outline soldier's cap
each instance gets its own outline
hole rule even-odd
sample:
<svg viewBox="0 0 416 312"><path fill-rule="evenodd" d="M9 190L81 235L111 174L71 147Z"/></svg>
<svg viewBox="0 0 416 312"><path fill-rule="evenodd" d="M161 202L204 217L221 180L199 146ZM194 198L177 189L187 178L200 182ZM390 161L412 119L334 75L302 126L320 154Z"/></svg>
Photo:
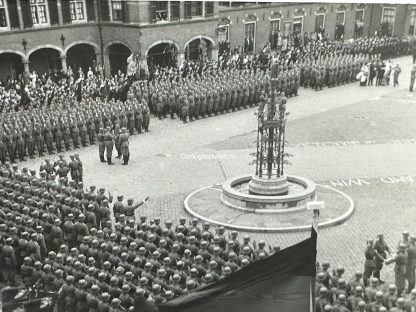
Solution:
<svg viewBox="0 0 416 312"><path fill-rule="evenodd" d="M401 307L405 305L405 299L401 297L399 298L398 298L396 303L397 305L397 306Z"/></svg>
<svg viewBox="0 0 416 312"><path fill-rule="evenodd" d="M85 215L84 214L80 214L78 217L78 219L85 219Z"/></svg>
<svg viewBox="0 0 416 312"><path fill-rule="evenodd" d="M399 245L399 249L406 249L406 245L404 243L400 243Z"/></svg>
<svg viewBox="0 0 416 312"><path fill-rule="evenodd" d="M355 292L362 292L363 290L362 286L359 285L355 287Z"/></svg>
<svg viewBox="0 0 416 312"><path fill-rule="evenodd" d="M396 290L396 286L394 284L390 284L388 287L389 290Z"/></svg>
<svg viewBox="0 0 416 312"><path fill-rule="evenodd" d="M409 232L407 231L405 231L401 234L404 236L409 236Z"/></svg>
<svg viewBox="0 0 416 312"><path fill-rule="evenodd" d="M66 279L66 282L71 283L74 281L74 276L70 275L68 275Z"/></svg>
<svg viewBox="0 0 416 312"><path fill-rule="evenodd" d="M231 268L227 266L227 267L224 268L223 271L225 274L231 274L232 272Z"/></svg>
<svg viewBox="0 0 416 312"><path fill-rule="evenodd" d="M118 195L117 198L118 200L122 200L123 199L123 195Z"/></svg>
<svg viewBox="0 0 416 312"><path fill-rule="evenodd" d="M376 293L376 297L381 298L383 298L383 292L381 291L377 291Z"/></svg>
<svg viewBox="0 0 416 312"><path fill-rule="evenodd" d="M32 233L30 237L32 238L30 239L37 239L38 236L37 233Z"/></svg>
<svg viewBox="0 0 416 312"><path fill-rule="evenodd" d="M412 241L416 241L416 236L410 236L410 240Z"/></svg>
<svg viewBox="0 0 416 312"><path fill-rule="evenodd" d="M411 294L415 296L416 294L416 289L412 289L411 292Z"/></svg>
<svg viewBox="0 0 416 312"><path fill-rule="evenodd" d="M363 276L363 273L360 271L356 271L355 274L356 277L360 277Z"/></svg>
<svg viewBox="0 0 416 312"><path fill-rule="evenodd" d="M186 282L186 286L187 286L191 287L195 285L195 284L194 280L189 280Z"/></svg>

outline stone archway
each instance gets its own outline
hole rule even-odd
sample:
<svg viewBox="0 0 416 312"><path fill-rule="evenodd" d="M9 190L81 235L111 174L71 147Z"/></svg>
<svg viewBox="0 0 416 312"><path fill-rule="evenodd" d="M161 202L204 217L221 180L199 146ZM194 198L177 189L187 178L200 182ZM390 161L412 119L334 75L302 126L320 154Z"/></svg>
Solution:
<svg viewBox="0 0 416 312"><path fill-rule="evenodd" d="M79 42L66 47L67 66L71 66L72 70L74 73L78 72L80 67L83 71L85 75L90 67L91 67L93 71L96 65L96 56L98 52L98 47L90 43L83 42Z"/></svg>
<svg viewBox="0 0 416 312"><path fill-rule="evenodd" d="M0 81L5 81L9 78L14 80L18 78L20 74L23 74L24 70L23 60L25 55L21 52L12 50L0 50Z"/></svg>
<svg viewBox="0 0 416 312"><path fill-rule="evenodd" d="M177 63L177 56L179 52L179 46L174 42L170 40L162 40L154 43L146 50L147 64L149 67L153 67L154 65L158 65L163 67L166 66L175 66Z"/></svg>
<svg viewBox="0 0 416 312"><path fill-rule="evenodd" d="M125 44L121 42L116 42L108 44L106 50L108 54L109 66L109 68L111 75L116 75L119 70L125 74L127 71L127 58L132 54L132 50Z"/></svg>
<svg viewBox="0 0 416 312"><path fill-rule="evenodd" d="M62 63L61 58L64 54L63 55L63 50L59 48L52 45L45 45L33 49L27 54L27 58L30 63L30 71L37 70L38 74L45 73L51 74L61 71L62 67Z"/></svg>
<svg viewBox="0 0 416 312"><path fill-rule="evenodd" d="M212 58L212 51L215 46L215 41L211 38L207 36L195 36L186 42L184 46L185 55L185 59L195 61L208 59L211 60Z"/></svg>

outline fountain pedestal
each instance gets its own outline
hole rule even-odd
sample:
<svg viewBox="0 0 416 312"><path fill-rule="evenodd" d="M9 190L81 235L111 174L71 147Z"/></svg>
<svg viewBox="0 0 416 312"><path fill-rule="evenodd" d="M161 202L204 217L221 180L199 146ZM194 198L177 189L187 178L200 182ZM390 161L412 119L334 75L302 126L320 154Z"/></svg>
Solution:
<svg viewBox="0 0 416 312"><path fill-rule="evenodd" d="M253 175L248 185L250 194L269 196L283 195L288 193L289 185L288 181L286 176L279 176L281 177L272 176L271 178L265 177L260 177L256 175Z"/></svg>

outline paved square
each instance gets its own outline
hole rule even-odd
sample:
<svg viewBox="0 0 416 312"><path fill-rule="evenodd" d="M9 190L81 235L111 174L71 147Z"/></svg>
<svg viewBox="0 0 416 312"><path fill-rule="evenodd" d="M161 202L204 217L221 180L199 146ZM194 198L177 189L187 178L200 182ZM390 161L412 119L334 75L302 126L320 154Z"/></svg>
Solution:
<svg viewBox="0 0 416 312"><path fill-rule="evenodd" d="M356 208L354 215L342 225L320 231L318 243L318 261L329 260L333 266L342 265L347 268L347 278L351 276L354 270L363 269L365 241L383 232L389 245L395 247L404 229L414 234L416 194L416 95L407 92L411 60L409 56L399 59L403 71L400 77L400 88L390 86L361 88L355 83L318 92L302 88L298 97L289 99L287 108L290 113L287 129L287 138L290 144L289 152L295 156L289 160L293 165L287 168L287 173L301 175L318 183L339 189L353 198ZM183 208L183 201L190 192L199 188L221 182L232 176L253 173L255 169L247 164L253 159L249 154L254 151L255 131L256 127L255 108L184 124L177 120L151 120L151 132L132 137L130 144L131 159L128 166L122 166L118 160L115 167L99 163L98 150L94 145L79 151L84 166L85 186L96 185L111 191L113 195L120 195L137 200L149 195L151 200L139 210L138 215L145 214L152 218L156 216L176 220L181 216L188 216ZM289 246L306 237L308 233L277 234L250 233L254 240L264 239L272 245ZM39 160L26 162L26 166L39 168ZM385 274L392 275L392 267L388 267Z"/></svg>

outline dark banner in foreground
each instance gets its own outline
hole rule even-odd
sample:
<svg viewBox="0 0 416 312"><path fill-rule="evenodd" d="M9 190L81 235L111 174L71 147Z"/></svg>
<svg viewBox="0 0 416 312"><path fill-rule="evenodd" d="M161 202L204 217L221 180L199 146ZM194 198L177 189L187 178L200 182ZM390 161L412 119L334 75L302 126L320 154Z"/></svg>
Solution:
<svg viewBox="0 0 416 312"><path fill-rule="evenodd" d="M263 260L257 261L226 279L199 289L189 295L177 298L160 306L158 311L165 312L227 312L231 311L246 312L275 312L311 311L311 285L315 278L316 244L316 233L314 229L310 238L283 250Z"/></svg>

